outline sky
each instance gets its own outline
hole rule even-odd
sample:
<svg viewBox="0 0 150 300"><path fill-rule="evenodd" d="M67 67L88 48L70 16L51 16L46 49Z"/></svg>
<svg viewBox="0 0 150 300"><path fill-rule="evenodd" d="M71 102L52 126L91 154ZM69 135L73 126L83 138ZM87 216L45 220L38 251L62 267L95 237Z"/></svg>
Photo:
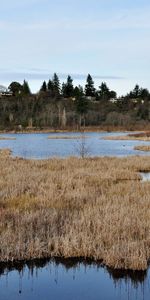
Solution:
<svg viewBox="0 0 150 300"><path fill-rule="evenodd" d="M17 81L21 82L25 79L28 81L32 91L35 92L39 90L43 80L48 80L54 72L59 74L61 81L65 81L68 74L72 75L75 85L85 85L87 74L91 74L97 88L103 80L108 84L109 88L117 91L118 95L122 95L132 90L137 83L144 88L150 89L150 0L144 0L52 0L0 0L0 84L7 86L13 81Z"/></svg>

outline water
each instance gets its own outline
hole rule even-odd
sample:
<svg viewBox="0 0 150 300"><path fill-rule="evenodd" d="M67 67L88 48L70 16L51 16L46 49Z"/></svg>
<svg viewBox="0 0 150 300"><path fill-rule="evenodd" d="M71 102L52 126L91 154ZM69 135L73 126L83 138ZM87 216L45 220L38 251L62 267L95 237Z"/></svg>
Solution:
<svg viewBox="0 0 150 300"><path fill-rule="evenodd" d="M17 140L0 140L0 148L8 148L12 150L12 155L27 158L44 159L56 156L61 157L65 157L69 156L78 155L77 147L78 149L81 142L81 140L71 139L63 139L63 136L80 136L80 132L74 133L54 133L48 134L44 133L36 134L1 134L0 136L11 137L15 137ZM86 133L87 138L85 142L90 156L119 156L117 157L132 155L150 155L146 152L134 150L134 146L146 144L146 145L150 144L149 142L138 141L126 140L121 141L109 140L103 140L104 136L110 136L123 135L128 133L117 132L109 133L103 133L94 132L90 133ZM48 139L49 135L62 136L62 139Z"/></svg>
<svg viewBox="0 0 150 300"><path fill-rule="evenodd" d="M146 182L144 181L150 181L150 172L140 172L140 174L142 177L142 181Z"/></svg>
<svg viewBox="0 0 150 300"><path fill-rule="evenodd" d="M91 300L97 300L101 299L106 300L149 300L150 292L150 272L134 273L135 272L125 273L117 271L113 271L95 264L79 263L71 260L67 262L50 261L49 263L38 262L37 265L30 264L23 266L18 266L18 269L7 270L5 269L1 270L0 281L0 299L3 300L42 300L84 300L82 299Z"/></svg>

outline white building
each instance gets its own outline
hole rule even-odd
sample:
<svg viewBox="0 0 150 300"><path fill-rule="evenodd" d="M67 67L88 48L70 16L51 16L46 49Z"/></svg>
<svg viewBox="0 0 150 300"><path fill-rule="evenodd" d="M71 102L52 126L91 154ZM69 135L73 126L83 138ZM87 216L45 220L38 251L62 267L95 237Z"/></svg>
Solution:
<svg viewBox="0 0 150 300"><path fill-rule="evenodd" d="M9 91L5 86L1 85L0 86L0 97L5 96L12 96L12 92Z"/></svg>

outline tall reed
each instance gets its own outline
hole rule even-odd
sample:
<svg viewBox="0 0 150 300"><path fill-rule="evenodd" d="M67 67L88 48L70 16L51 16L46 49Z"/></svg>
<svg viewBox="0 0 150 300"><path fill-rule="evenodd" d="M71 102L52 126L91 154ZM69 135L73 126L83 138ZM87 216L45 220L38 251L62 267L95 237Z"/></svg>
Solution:
<svg viewBox="0 0 150 300"><path fill-rule="evenodd" d="M96 259L94 260L102 259L105 264L111 267L116 268L139 270L146 270L150 256L150 182L142 182L138 171L150 171L150 157L106 158L87 158L83 159L71 157L66 159L54 159L37 161L27 160L11 157L8 150L4 151L0 150L0 261L5 262L12 260L20 260L55 256L62 257L85 257Z"/></svg>

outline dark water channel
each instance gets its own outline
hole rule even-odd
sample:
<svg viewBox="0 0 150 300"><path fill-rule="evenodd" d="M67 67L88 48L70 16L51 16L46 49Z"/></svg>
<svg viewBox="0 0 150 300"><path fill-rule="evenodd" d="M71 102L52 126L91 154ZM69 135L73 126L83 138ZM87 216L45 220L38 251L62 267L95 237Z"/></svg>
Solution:
<svg viewBox="0 0 150 300"><path fill-rule="evenodd" d="M121 300L125 299L134 300L150 300L150 272L122 272L108 269L97 264L84 262L78 262L73 260L61 261L52 260L48 262L39 262L23 265L18 265L16 269L11 267L9 270L1 266L0 271L0 300L16 300L20 299L25 300L78 300L101 300L99 299L108 300Z"/></svg>

